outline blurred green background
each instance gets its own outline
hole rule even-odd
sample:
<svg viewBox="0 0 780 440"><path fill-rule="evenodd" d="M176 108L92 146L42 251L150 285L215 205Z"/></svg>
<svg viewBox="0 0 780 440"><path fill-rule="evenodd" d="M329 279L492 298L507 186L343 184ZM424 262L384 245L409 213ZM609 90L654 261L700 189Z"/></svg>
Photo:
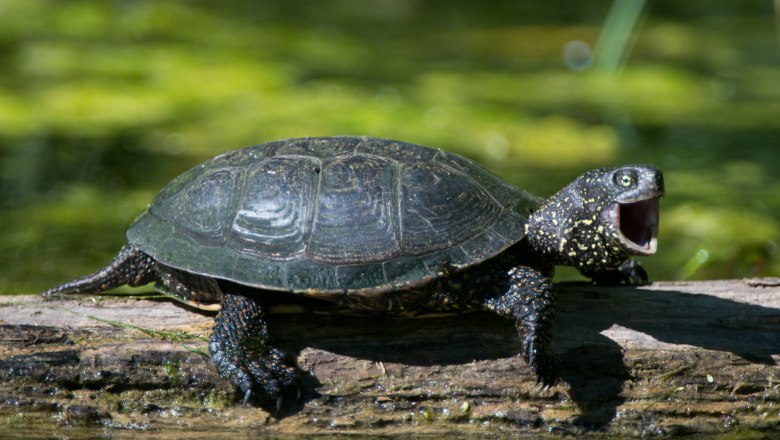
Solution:
<svg viewBox="0 0 780 440"><path fill-rule="evenodd" d="M587 168L624 163L653 163L665 170L668 195L663 201L659 253L643 260L654 279L696 279L780 275L777 251L780 216L780 85L777 12L772 0L570 2L369 0L311 1L90 1L0 0L0 293L32 293L105 265L125 242L124 229L170 179L207 158L230 149L286 137L354 134L387 137L445 148L480 161L507 180L546 197Z"/></svg>

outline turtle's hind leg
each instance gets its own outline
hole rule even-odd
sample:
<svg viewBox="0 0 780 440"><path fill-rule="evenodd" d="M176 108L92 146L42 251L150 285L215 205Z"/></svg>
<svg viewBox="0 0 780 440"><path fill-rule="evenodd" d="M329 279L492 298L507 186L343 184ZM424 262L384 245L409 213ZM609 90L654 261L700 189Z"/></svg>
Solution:
<svg viewBox="0 0 780 440"><path fill-rule="evenodd" d="M266 319L267 308L262 302L259 295L244 291L242 287L233 283L221 281L220 285L222 292L221 309L216 321L210 340L209 348L212 360L220 376L231 381L243 395L243 403L253 400L277 414L290 398L297 401L300 396L300 371L291 357L270 344Z"/></svg>
<svg viewBox="0 0 780 440"><path fill-rule="evenodd" d="M157 276L155 260L133 245L127 244L120 251L110 264L94 273L68 282L45 291L41 294L46 297L62 294L86 294L103 292L126 284L132 286L140 286L156 280Z"/></svg>

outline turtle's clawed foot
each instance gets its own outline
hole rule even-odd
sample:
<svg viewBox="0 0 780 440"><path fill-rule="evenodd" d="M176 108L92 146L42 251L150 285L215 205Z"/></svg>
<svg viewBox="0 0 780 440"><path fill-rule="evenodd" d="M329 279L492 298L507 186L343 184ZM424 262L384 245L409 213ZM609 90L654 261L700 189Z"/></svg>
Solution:
<svg viewBox="0 0 780 440"><path fill-rule="evenodd" d="M526 361L537 378L537 383L544 388L548 388L555 385L560 376L561 367L559 359L556 353L549 347L544 349L533 342L527 346L524 355Z"/></svg>
<svg viewBox="0 0 780 440"><path fill-rule="evenodd" d="M301 393L300 371L289 356L277 349L273 348L261 351L239 347L228 347L213 338L209 347L212 355L212 359L220 376L231 381L243 396L242 402L245 406L251 402L255 402L277 414L286 405L297 402Z"/></svg>
<svg viewBox="0 0 780 440"><path fill-rule="evenodd" d="M247 366L252 378L254 387L258 392L261 403L275 403L275 415L286 405L296 403L301 393L301 376L300 371L291 358L285 353L275 348L272 348L260 358L250 362Z"/></svg>
<svg viewBox="0 0 780 440"><path fill-rule="evenodd" d="M649 278L647 273L643 266L637 261L633 259L628 259L619 266L618 271L623 274L623 277L626 284L631 285L645 285L649 283Z"/></svg>
<svg viewBox="0 0 780 440"><path fill-rule="evenodd" d="M561 374L561 365L558 356L551 343L551 335L550 326L546 325L540 325L535 319L525 320L521 320L516 321L516 327L522 342L522 352L523 358L536 376L537 382L545 388L555 385Z"/></svg>
<svg viewBox="0 0 780 440"><path fill-rule="evenodd" d="M588 274L596 284L603 285L645 285L649 283L648 274L642 265L634 259L627 259L621 265L614 269L606 270Z"/></svg>
<svg viewBox="0 0 780 440"><path fill-rule="evenodd" d="M278 397L276 401L276 416L280 413L284 407L290 404L294 404L300 402L302 395L302 391L299 383L294 386L296 387L290 387L288 390L289 392L283 394ZM295 398L290 402L290 396L292 395L292 391L295 391Z"/></svg>

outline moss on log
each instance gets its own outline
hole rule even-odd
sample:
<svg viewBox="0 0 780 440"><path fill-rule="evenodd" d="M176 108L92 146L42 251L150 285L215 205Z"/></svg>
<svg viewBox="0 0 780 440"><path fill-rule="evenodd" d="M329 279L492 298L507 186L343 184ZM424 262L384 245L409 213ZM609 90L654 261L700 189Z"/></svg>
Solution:
<svg viewBox="0 0 780 440"><path fill-rule="evenodd" d="M38 296L4 297L0 306L0 430L18 435L74 436L101 435L175 437L224 434L265 435L289 434L478 435L552 436L567 434L638 436L665 434L730 433L741 430L771 436L780 431L780 279L758 279L683 283L659 283L639 288L603 288L580 284L561 284L555 344L563 362L563 382L549 389L541 389L518 354L519 344L512 322L482 313L411 320L321 316L309 314L275 314L270 323L276 345L298 356L299 365L308 372L301 403L279 415L238 404L235 390L217 376L205 353L213 317L164 301L88 296L43 302Z"/></svg>

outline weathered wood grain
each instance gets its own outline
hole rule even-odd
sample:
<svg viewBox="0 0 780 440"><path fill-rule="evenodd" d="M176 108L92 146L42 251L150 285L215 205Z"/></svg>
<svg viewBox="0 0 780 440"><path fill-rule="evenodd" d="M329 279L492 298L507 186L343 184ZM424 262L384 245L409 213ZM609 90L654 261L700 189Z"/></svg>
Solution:
<svg viewBox="0 0 780 440"><path fill-rule="evenodd" d="M301 404L276 417L258 408L239 406L232 388L220 378L202 353L214 318L166 301L84 297L44 301L34 296L3 297L0 306L0 430L22 436L39 431L56 436L80 434L141 436L171 434L176 437L233 433L253 434L322 433L405 434L554 435L567 433L630 436L670 433L714 433L748 429L772 436L780 431L780 279L762 279L659 284L638 288L602 288L585 285L561 285L556 343L564 365L564 382L549 389L540 389L518 353L519 344L512 322L482 313L412 320L279 314L272 317L271 328L277 346L297 355L300 366L310 372ZM172 341L170 331L198 335L200 339Z"/></svg>

